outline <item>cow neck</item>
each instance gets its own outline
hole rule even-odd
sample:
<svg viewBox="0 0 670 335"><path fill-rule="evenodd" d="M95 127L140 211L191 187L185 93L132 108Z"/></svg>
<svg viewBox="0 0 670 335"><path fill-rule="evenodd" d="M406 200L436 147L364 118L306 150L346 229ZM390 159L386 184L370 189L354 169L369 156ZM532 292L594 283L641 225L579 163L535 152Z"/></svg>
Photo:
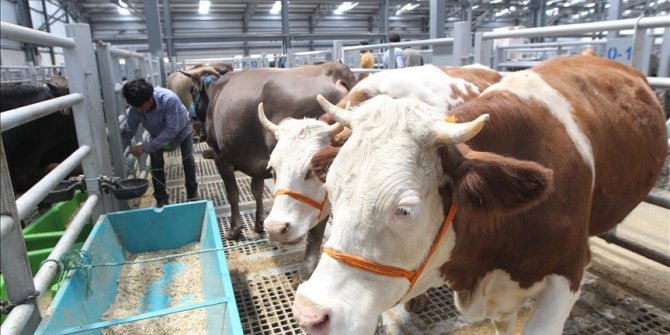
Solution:
<svg viewBox="0 0 670 335"><path fill-rule="evenodd" d="M327 255L336 260L358 269L380 275L392 277L402 277L408 280L410 284L406 292L399 300L399 302L410 292L426 267L430 259L436 252L457 211L455 202L453 202L447 215L443 221L440 229L432 244L428 253L416 271L411 271L396 267L372 262L360 257L337 251L328 247L324 247L323 250Z"/></svg>
<svg viewBox="0 0 670 335"><path fill-rule="evenodd" d="M323 211L325 204L328 200L328 194L326 193L323 200L319 202L309 197L304 195L297 192L292 191L288 189L277 189L274 194L274 197L277 197L279 195L287 195L309 206L319 210L319 214L317 220L321 219Z"/></svg>

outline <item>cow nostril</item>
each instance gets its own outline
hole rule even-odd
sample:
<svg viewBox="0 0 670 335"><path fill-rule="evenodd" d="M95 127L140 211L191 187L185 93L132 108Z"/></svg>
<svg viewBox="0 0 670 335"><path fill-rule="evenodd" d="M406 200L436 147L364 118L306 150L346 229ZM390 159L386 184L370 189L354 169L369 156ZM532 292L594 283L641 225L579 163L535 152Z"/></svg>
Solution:
<svg viewBox="0 0 670 335"><path fill-rule="evenodd" d="M284 222L284 226L281 231L282 235L284 233L287 233L290 229L290 225L287 221L285 224Z"/></svg>
<svg viewBox="0 0 670 335"><path fill-rule="evenodd" d="M294 317L300 326L306 329L309 333L316 334L326 334L330 318L328 311L314 303L310 300L298 295L294 303L293 310Z"/></svg>

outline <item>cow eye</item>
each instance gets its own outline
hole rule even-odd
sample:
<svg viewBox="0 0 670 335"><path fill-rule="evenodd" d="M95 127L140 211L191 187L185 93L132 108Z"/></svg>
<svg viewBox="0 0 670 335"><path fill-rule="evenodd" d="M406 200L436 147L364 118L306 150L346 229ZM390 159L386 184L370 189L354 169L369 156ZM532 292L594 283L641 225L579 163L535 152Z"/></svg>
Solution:
<svg viewBox="0 0 670 335"><path fill-rule="evenodd" d="M306 174L304 179L306 180L310 179L314 177L314 174L312 170L310 169L309 169Z"/></svg>
<svg viewBox="0 0 670 335"><path fill-rule="evenodd" d="M274 183L276 183L277 179L275 171L272 167L271 169L271 173L273 180Z"/></svg>
<svg viewBox="0 0 670 335"><path fill-rule="evenodd" d="M411 208L401 207L396 208L394 215L404 217L410 216L413 214Z"/></svg>

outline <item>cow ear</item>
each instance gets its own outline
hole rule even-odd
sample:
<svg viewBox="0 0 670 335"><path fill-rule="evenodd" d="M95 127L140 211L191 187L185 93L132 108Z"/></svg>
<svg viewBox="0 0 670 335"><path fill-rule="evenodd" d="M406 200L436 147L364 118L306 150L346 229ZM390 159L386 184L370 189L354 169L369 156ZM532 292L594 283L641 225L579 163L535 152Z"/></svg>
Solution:
<svg viewBox="0 0 670 335"><path fill-rule="evenodd" d="M468 149L464 155L463 165L465 166L461 179L456 181L456 196L457 206L467 208L468 212L496 216L513 214L528 209L546 198L553 188L553 171L537 163L529 161L524 161L491 153L472 151Z"/></svg>
<svg viewBox="0 0 670 335"><path fill-rule="evenodd" d="M330 167L333 161L339 152L339 148L329 146L321 149L313 156L310 164L310 168L313 174L320 180L325 183L327 174Z"/></svg>

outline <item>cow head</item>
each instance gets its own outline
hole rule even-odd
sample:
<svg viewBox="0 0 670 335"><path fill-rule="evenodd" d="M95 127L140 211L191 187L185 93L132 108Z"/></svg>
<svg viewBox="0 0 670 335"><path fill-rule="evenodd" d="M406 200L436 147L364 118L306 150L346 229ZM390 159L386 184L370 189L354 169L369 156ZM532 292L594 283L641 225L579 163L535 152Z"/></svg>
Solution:
<svg viewBox="0 0 670 335"><path fill-rule="evenodd" d="M192 105L190 107L191 118L195 118L200 122L205 122L207 113L207 109L209 105L209 95L207 91L214 81L220 77L219 73L212 70L203 70L197 73L188 73L183 71L179 71L186 76L190 77L193 85L190 89L190 91L193 101Z"/></svg>
<svg viewBox="0 0 670 335"><path fill-rule="evenodd" d="M271 211L264 222L264 228L271 240L283 243L297 242L312 228L330 213L330 205L327 199L327 193L323 185L325 176L313 170L311 162L315 154L321 149L330 145L332 136L337 133L343 128L338 124L329 125L314 119L299 119L287 118L277 125L268 120L265 114L262 102L258 107L258 116L262 125L277 138L277 143L270 156L269 165L272 169L275 185L275 199Z"/></svg>
<svg viewBox="0 0 670 335"><path fill-rule="evenodd" d="M352 128L353 132L332 164L327 176L326 185L332 205L333 221L331 235L324 247L325 252L310 279L298 288L293 308L295 319L312 334L370 334L374 332L377 316L388 309L444 282L440 267L447 261L458 237L445 217L454 203L456 221L469 219L467 213L473 209L503 215L524 209L533 204L545 194L551 181L551 172L535 163L521 161L492 154L471 151L463 144L479 132L489 116L485 114L470 122L457 124L444 122L441 111L413 99L395 99L385 96L378 96L364 103L351 113L319 99L325 110L339 122ZM399 272L417 272L411 284L407 277L393 273L391 267ZM444 236L437 240L443 221L447 223ZM458 222L467 225L484 225L492 222ZM431 253L434 240L440 241L435 252ZM346 260L339 255L348 255L359 260Z"/></svg>

